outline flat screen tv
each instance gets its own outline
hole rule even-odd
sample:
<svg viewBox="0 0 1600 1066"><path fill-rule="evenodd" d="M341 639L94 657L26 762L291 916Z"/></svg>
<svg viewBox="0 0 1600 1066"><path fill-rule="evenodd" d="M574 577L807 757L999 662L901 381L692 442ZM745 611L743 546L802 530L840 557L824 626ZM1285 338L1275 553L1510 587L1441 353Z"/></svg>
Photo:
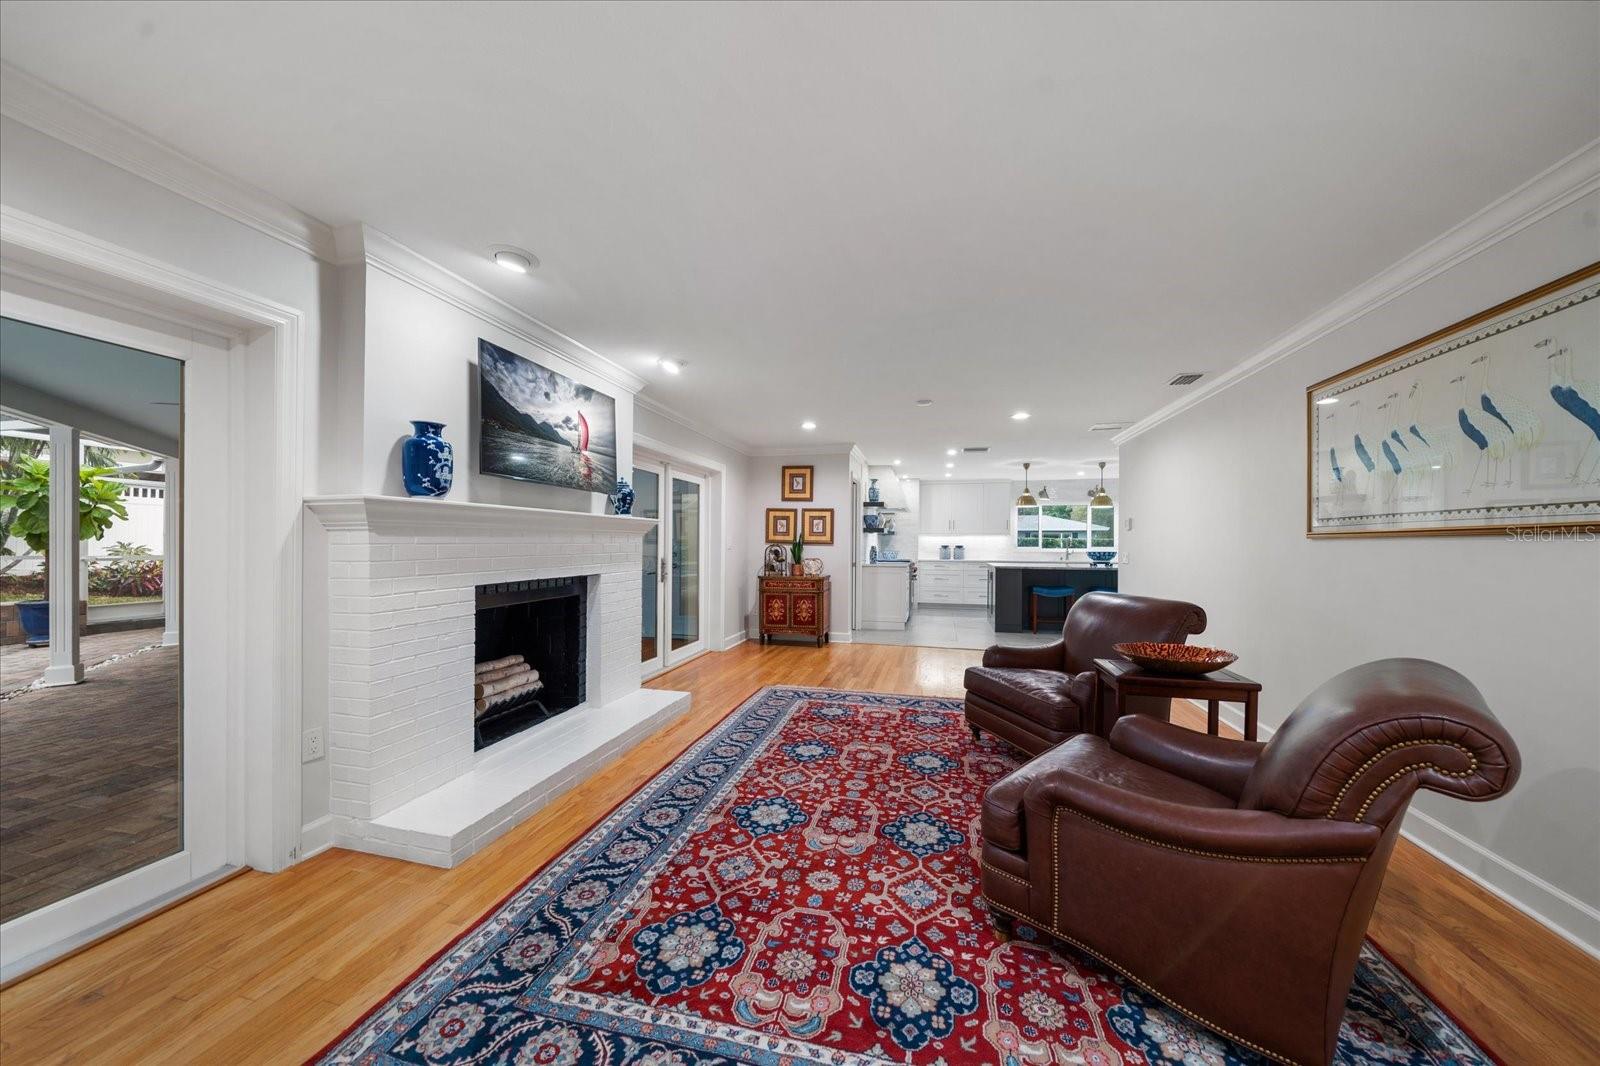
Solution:
<svg viewBox="0 0 1600 1066"><path fill-rule="evenodd" d="M617 474L616 415L614 399L551 369L481 339L479 345L480 420L479 467L481 473L593 492L610 493L615 490Z"/></svg>

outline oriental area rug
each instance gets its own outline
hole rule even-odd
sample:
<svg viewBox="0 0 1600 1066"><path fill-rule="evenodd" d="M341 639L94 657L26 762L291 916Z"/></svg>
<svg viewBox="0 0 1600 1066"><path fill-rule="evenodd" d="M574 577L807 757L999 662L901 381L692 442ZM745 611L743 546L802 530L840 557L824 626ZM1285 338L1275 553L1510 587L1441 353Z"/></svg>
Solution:
<svg viewBox="0 0 1600 1066"><path fill-rule="evenodd" d="M993 930L979 892L979 803L985 788L1016 766L1019 755L989 736L974 742L957 700L780 687L762 689L356 1024L317 1060L328 1063L513 1066L681 1066L693 1063L830 1064L1084 1063L1093 1066L1222 1066L1263 1061L1170 1009L1094 960L1021 927L1009 941ZM1349 998L1336 1062L1474 1066L1495 1061L1369 943Z"/></svg>

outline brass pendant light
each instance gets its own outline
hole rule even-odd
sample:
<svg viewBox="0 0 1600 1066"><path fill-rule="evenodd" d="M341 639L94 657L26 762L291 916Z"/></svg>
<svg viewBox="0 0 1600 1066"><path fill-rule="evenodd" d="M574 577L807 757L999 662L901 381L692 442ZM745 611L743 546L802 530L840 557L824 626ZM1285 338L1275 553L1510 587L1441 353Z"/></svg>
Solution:
<svg viewBox="0 0 1600 1066"><path fill-rule="evenodd" d="M1025 482L1024 492L1017 498L1015 506L1020 507L1031 507L1038 506L1038 500L1030 490L1028 478L1028 474L1031 462L1024 462Z"/></svg>
<svg viewBox="0 0 1600 1066"><path fill-rule="evenodd" d="M1091 506L1110 506L1114 503L1104 487L1104 470L1107 464L1104 460L1099 462L1100 474L1099 482L1089 501Z"/></svg>

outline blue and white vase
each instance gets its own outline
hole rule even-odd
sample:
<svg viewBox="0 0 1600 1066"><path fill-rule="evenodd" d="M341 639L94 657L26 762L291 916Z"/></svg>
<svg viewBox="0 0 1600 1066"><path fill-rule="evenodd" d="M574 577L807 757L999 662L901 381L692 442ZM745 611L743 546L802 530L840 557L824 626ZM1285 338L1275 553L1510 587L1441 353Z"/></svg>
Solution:
<svg viewBox="0 0 1600 1066"><path fill-rule="evenodd" d="M872 503L877 503L881 502L881 493L878 487L878 479L871 478L868 491L868 501Z"/></svg>
<svg viewBox="0 0 1600 1066"><path fill-rule="evenodd" d="M434 422L413 420L411 424L414 429L413 435L404 442L402 453L403 480L406 491L413 496L441 497L447 494L453 483L453 446L440 435L445 424Z"/></svg>
<svg viewBox="0 0 1600 1066"><path fill-rule="evenodd" d="M635 500L635 492L629 484L626 478L618 477L616 491L608 497L616 515L629 515Z"/></svg>

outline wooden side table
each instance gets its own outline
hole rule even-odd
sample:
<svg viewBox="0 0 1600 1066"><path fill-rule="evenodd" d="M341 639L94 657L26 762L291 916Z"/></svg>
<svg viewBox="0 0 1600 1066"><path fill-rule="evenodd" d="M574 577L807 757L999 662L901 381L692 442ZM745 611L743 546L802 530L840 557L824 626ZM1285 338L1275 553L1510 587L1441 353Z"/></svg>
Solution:
<svg viewBox="0 0 1600 1066"><path fill-rule="evenodd" d="M763 575L759 577L758 601L760 612L760 638L762 643L770 643L775 636L802 636L812 638L818 647L830 640L829 631L831 607L831 578L826 575L814 577Z"/></svg>
<svg viewBox="0 0 1600 1066"><path fill-rule="evenodd" d="M1219 703L1242 703L1244 710L1244 740L1253 741L1257 738L1257 700L1262 684L1230 670L1222 670L1200 675L1178 675L1153 672L1124 659L1096 659L1095 664L1101 684L1109 688L1112 696L1112 717L1103 733L1109 737L1110 727L1125 713L1126 699L1131 696L1146 696L1171 699L1176 698L1205 701L1207 708L1207 732L1212 735L1219 735Z"/></svg>

